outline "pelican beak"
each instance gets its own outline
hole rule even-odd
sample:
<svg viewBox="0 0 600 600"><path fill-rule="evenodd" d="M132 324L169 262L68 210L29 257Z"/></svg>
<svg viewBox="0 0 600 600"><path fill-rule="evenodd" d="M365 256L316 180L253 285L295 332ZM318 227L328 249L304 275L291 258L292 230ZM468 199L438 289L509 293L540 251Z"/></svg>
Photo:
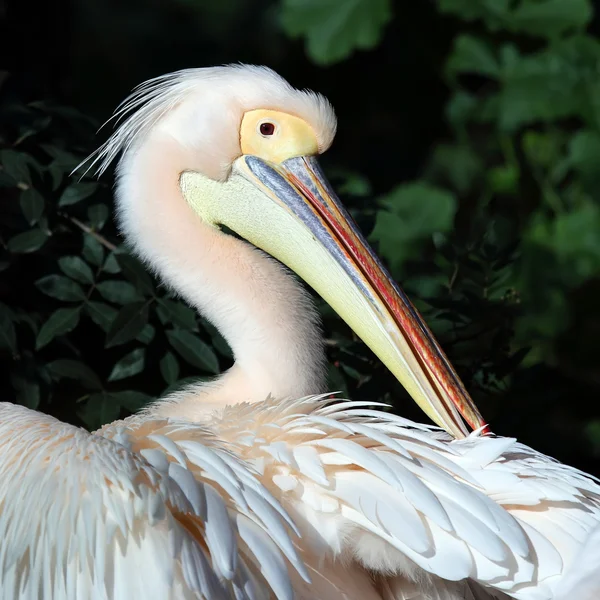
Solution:
<svg viewBox="0 0 600 600"><path fill-rule="evenodd" d="M312 287L346 322L397 378L416 402L434 422L456 437L468 435L464 420L473 429L484 427L485 423L461 381L423 319L377 257L331 188L314 157L308 156L292 158L277 164L267 162L255 156L245 155L236 161L227 189L218 201L218 216L212 215L212 220L229 227L247 240L284 263ZM194 206L192 180L187 181L182 176L182 188L188 201L199 213L201 208Z"/></svg>

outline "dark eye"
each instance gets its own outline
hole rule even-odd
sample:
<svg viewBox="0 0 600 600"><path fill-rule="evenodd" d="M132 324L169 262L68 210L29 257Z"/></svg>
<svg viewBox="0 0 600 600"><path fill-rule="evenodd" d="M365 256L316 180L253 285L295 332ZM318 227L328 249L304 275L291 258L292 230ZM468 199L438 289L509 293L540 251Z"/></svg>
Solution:
<svg viewBox="0 0 600 600"><path fill-rule="evenodd" d="M260 133L264 136L270 136L274 134L275 130L275 126L273 123L269 122L263 122L265 123L261 123L259 129Z"/></svg>

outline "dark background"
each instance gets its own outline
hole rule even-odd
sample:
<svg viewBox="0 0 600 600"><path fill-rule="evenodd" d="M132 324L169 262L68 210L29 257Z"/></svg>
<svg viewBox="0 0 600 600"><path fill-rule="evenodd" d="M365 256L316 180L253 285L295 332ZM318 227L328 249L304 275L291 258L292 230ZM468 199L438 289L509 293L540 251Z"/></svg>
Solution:
<svg viewBox="0 0 600 600"><path fill-rule="evenodd" d="M66 256L81 256L87 234L72 219L88 225L105 240L105 259L120 241L113 224L89 207L110 206L110 174L81 202L59 205L71 168L109 134L94 131L138 82L180 68L239 62L269 65L296 86L323 92L336 107L340 133L323 163L356 217L431 324L496 433L511 436L595 474L600 474L599 348L600 226L597 169L600 123L598 19L585 12L588 2L565 0L562 14L543 13L544 1L498 2L500 16L490 14L481 2L367 2L327 50L310 51L310 7L292 14L293 2L257 0L56 0L51 3L0 0L1 147L6 151L0 193L3 204L0 303L4 307L3 400L13 399L91 428L133 410L153 396L200 372L226 368L230 360L217 337L202 320L195 320L157 287L145 323L153 329L151 341L135 335L115 342L110 320L147 296L101 295L108 321L100 325L86 305L97 283L87 292L78 324L40 343L40 330L53 312L74 302L79 292L56 292L61 281L39 282L49 274L70 276L59 261ZM332 386L356 398L391 400L399 412L421 420L401 389L343 325L323 307L332 364ZM390 13L365 49L355 49L356 23L369 18L369 10ZM120 264L112 270L99 267L94 275L139 287L141 274ZM194 342L182 348L165 332L177 310L181 316L173 331L188 330L209 349ZM31 216L23 206L23 181L43 198L43 216ZM47 241L21 244L9 240L36 228L51 232ZM399 219L397 232L385 227L390 213ZM31 160L24 180L16 163ZM449 219L438 218L444 206L451 206ZM124 359L121 375L113 377L115 365ZM160 315L159 306L169 306L171 318ZM85 274L71 278L85 284ZM340 11L348 0L336 0Z"/></svg>

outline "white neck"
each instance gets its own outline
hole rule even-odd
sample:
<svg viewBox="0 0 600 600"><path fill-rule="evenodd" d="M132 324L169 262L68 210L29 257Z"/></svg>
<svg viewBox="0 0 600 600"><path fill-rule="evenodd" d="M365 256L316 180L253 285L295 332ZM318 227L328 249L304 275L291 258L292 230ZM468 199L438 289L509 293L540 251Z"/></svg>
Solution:
<svg viewBox="0 0 600 600"><path fill-rule="evenodd" d="M122 229L140 256L156 270L161 278L218 328L229 344L235 357L235 365L214 382L189 389L155 405L153 412L160 415L194 418L229 404L262 401L270 394L276 398L299 397L324 391L324 352L316 313L308 295L284 267L254 247L202 222L186 202L180 191L179 178L181 171L190 167L191 158L174 140L162 137L149 140L135 151L125 156L121 164L117 195Z"/></svg>

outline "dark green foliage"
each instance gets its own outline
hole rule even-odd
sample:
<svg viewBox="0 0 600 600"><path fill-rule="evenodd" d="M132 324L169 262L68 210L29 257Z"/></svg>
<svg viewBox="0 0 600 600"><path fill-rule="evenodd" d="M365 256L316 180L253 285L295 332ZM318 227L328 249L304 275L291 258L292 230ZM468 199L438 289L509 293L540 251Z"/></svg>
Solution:
<svg viewBox="0 0 600 600"><path fill-rule="evenodd" d="M287 66L283 73L300 86L306 84L306 56L341 112L341 141L325 159L326 170L364 232L424 315L495 430L513 436L590 470L600 471L592 456L600 457L600 334L600 42L588 29L594 18L591 0L441 0L418 9L392 0L230 1L214 4L180 0L141 30L137 0L127 0L122 9L129 19L111 19L140 41L156 26L155 38L167 48L173 27L163 26L162 19L180 19L177 37L202 55L198 65L239 60ZM157 282L124 247L112 219L111 177L75 179L68 174L98 143L94 123L71 108L22 100L17 91L0 104L0 243L0 350L3 363L3 397L92 428L141 408L150 399L225 370L233 362L230 349L215 328ZM399 385L327 306L321 304L330 363L330 387L350 397L390 402L402 413L421 420ZM164 60L149 71L138 62L135 81L189 64ZM103 62L107 86L115 64L125 73L135 53L119 51L116 63ZM92 0L77 21L87 27L107 12ZM420 78L436 78L437 105L421 96ZM210 53L195 38L233 50ZM111 102L120 99L124 86L114 84ZM86 63L77 81L85 81L93 70ZM417 110L398 122L394 115Z"/></svg>

